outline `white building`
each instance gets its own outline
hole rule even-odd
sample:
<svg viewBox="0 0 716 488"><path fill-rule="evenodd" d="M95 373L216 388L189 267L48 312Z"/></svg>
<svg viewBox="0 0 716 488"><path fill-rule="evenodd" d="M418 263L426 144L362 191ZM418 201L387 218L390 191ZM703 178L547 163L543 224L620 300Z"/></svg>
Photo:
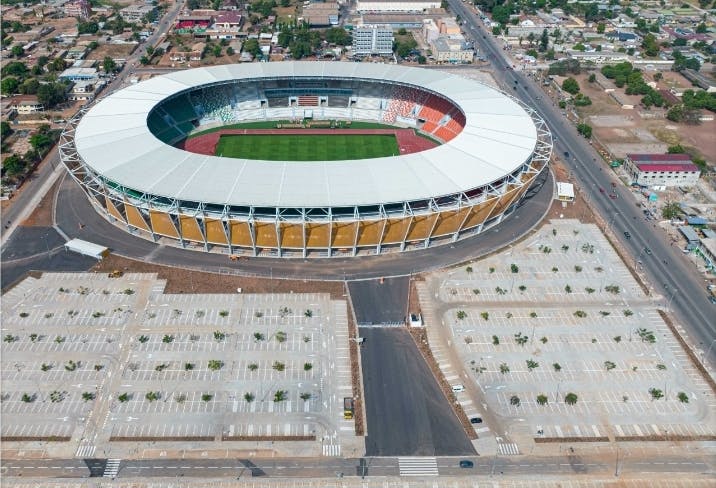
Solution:
<svg viewBox="0 0 716 488"><path fill-rule="evenodd" d="M120 16L127 22L136 22L142 19L146 15L151 13L157 8L152 5L131 5L121 9L120 12Z"/></svg>
<svg viewBox="0 0 716 488"><path fill-rule="evenodd" d="M352 53L357 56L376 55L391 55L393 51L393 44L394 38L392 29L388 26L382 25L366 25L355 28L352 34Z"/></svg>
<svg viewBox="0 0 716 488"><path fill-rule="evenodd" d="M357 0L355 9L359 12L423 12L429 9L433 9L440 8L441 0Z"/></svg>
<svg viewBox="0 0 716 488"><path fill-rule="evenodd" d="M438 36L431 44L432 54L437 62L452 63L468 63L472 62L474 55L473 49L469 48L462 36Z"/></svg>
<svg viewBox="0 0 716 488"><path fill-rule="evenodd" d="M627 154L624 163L624 169L630 175L632 182L646 187L661 186L691 186L697 184L700 174L700 170L692 161L688 154Z"/></svg>

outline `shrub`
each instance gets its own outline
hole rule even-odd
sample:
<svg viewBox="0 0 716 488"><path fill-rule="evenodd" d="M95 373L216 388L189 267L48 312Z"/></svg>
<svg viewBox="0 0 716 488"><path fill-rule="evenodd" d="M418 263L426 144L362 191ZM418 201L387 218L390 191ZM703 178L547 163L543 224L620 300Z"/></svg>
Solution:
<svg viewBox="0 0 716 488"><path fill-rule="evenodd" d="M513 317L513 314L510 312L507 312L505 316L508 320L509 319Z"/></svg>
<svg viewBox="0 0 716 488"><path fill-rule="evenodd" d="M211 401L213 399L213 395L212 394L204 393L206 394L202 394L201 397L202 401L207 402Z"/></svg>
<svg viewBox="0 0 716 488"><path fill-rule="evenodd" d="M613 285L608 285L604 287L604 290L615 295L620 293L620 287L617 285L615 285L611 284Z"/></svg>
<svg viewBox="0 0 716 488"><path fill-rule="evenodd" d="M285 370L285 363L277 361L274 361L272 368L277 371L281 372Z"/></svg>
<svg viewBox="0 0 716 488"><path fill-rule="evenodd" d="M226 335L224 332L220 331L214 331L213 335L215 340L218 342L224 341L226 337Z"/></svg>
<svg viewBox="0 0 716 488"><path fill-rule="evenodd" d="M247 367L250 371L256 371L258 368L258 364L254 363L250 363Z"/></svg>
<svg viewBox="0 0 716 488"><path fill-rule="evenodd" d="M553 363L553 365L552 365L555 372L560 372L562 368L560 364L558 363Z"/></svg>
<svg viewBox="0 0 716 488"><path fill-rule="evenodd" d="M228 317L229 313L227 310L222 310L219 312L219 316L223 318Z"/></svg>
<svg viewBox="0 0 716 488"><path fill-rule="evenodd" d="M265 335L264 334L259 332L255 332L253 335L253 336L256 342L261 341L265 339Z"/></svg>
<svg viewBox="0 0 716 488"><path fill-rule="evenodd" d="M530 371L538 367L539 367L539 363L535 361L530 359L531 360L526 360L526 364L529 371L530 369Z"/></svg>
<svg viewBox="0 0 716 488"><path fill-rule="evenodd" d="M466 344L471 344L473 342L473 338L470 336L463 337Z"/></svg>
<svg viewBox="0 0 716 488"><path fill-rule="evenodd" d="M472 289L473 294L478 295L480 294L480 290L476 288L474 289Z"/></svg>
<svg viewBox="0 0 716 488"><path fill-rule="evenodd" d="M33 394L32 395L25 393L24 392L21 398L22 402L29 403L31 403L35 401L37 395Z"/></svg>
<svg viewBox="0 0 716 488"><path fill-rule="evenodd" d="M501 363L499 368L501 373L504 374L505 374L511 371L510 370L509 366L505 363Z"/></svg>
<svg viewBox="0 0 716 488"><path fill-rule="evenodd" d="M456 315L457 319L462 320L466 318L467 317L467 313L465 311L461 310L459 311L457 311Z"/></svg>
<svg viewBox="0 0 716 488"><path fill-rule="evenodd" d="M79 363L72 360L69 360L65 366L64 366L67 371L75 371L79 365Z"/></svg>
<svg viewBox="0 0 716 488"><path fill-rule="evenodd" d="M523 292L528 288L524 285L521 285L518 287L519 291Z"/></svg>
<svg viewBox="0 0 716 488"><path fill-rule="evenodd" d="M610 315L611 313L607 311L601 311L599 312L601 316L606 317Z"/></svg>
<svg viewBox="0 0 716 488"><path fill-rule="evenodd" d="M59 344L65 342L65 337L61 336L56 336L56 337L53 341Z"/></svg>
<svg viewBox="0 0 716 488"><path fill-rule="evenodd" d="M467 266L465 270L468 274L473 272L473 268L471 266Z"/></svg>
<svg viewBox="0 0 716 488"><path fill-rule="evenodd" d="M621 336L616 336L612 339L617 343L621 342Z"/></svg>
<svg viewBox="0 0 716 488"><path fill-rule="evenodd" d="M546 344L548 342L548 338L544 336L539 340L544 344Z"/></svg>
<svg viewBox="0 0 716 488"><path fill-rule="evenodd" d="M567 294L568 292L568 294L572 293L572 289L570 285L566 285L564 289Z"/></svg>
<svg viewBox="0 0 716 488"><path fill-rule="evenodd" d="M521 334L523 333L519 332L518 333L514 335L517 344L520 345L524 346L528 341L528 337Z"/></svg>
<svg viewBox="0 0 716 488"><path fill-rule="evenodd" d="M135 293L134 289L128 288L122 291L126 295L131 295Z"/></svg>
<svg viewBox="0 0 716 488"><path fill-rule="evenodd" d="M499 337L497 335L493 335L492 338L492 344L496 346L500 344Z"/></svg>
<svg viewBox="0 0 716 488"><path fill-rule="evenodd" d="M186 401L187 397L187 395L185 394L180 394L176 396L175 397L175 401L180 404L182 404Z"/></svg>
<svg viewBox="0 0 716 488"><path fill-rule="evenodd" d="M312 370L313 366L312 363L308 362L304 363L304 371L308 371Z"/></svg>
<svg viewBox="0 0 716 488"><path fill-rule="evenodd" d="M31 341L31 342L35 342L41 337L37 334L35 333L31 333L29 337Z"/></svg>
<svg viewBox="0 0 716 488"><path fill-rule="evenodd" d="M304 312L304 316L308 318L310 318L314 315L313 314L312 310L308 309Z"/></svg>
<svg viewBox="0 0 716 488"><path fill-rule="evenodd" d="M537 316L538 316L536 312L532 311L533 312L530 312L529 316L532 318L537 318Z"/></svg>
<svg viewBox="0 0 716 488"><path fill-rule="evenodd" d="M629 317L633 315L633 312L629 309L624 309L623 312L624 316Z"/></svg>
<svg viewBox="0 0 716 488"><path fill-rule="evenodd" d="M168 368L168 364L164 363L163 363L161 364L160 364L155 367L155 371L160 372L161 372Z"/></svg>
<svg viewBox="0 0 716 488"><path fill-rule="evenodd" d="M41 366L41 371L45 372L51 370L53 366L51 364L43 363Z"/></svg>
<svg viewBox="0 0 716 488"><path fill-rule="evenodd" d="M651 396L652 400L656 400L664 397L662 390L655 388L650 388L648 391Z"/></svg>
<svg viewBox="0 0 716 488"><path fill-rule="evenodd" d="M552 266L551 271L555 273L558 272L558 268L557 267L553 267Z"/></svg>
<svg viewBox="0 0 716 488"><path fill-rule="evenodd" d="M542 394L541 394L536 397L536 402L540 405L545 405L548 403L548 399L546 395Z"/></svg>
<svg viewBox="0 0 716 488"><path fill-rule="evenodd" d="M655 334L654 336L653 332L648 330L644 328L640 328L636 331L640 338L641 338L642 342L647 342L651 344L655 343L656 341Z"/></svg>
<svg viewBox="0 0 716 488"><path fill-rule="evenodd" d="M519 271L519 267L515 264L513 262L510 266L510 269L512 273L518 273Z"/></svg>
<svg viewBox="0 0 716 488"><path fill-rule="evenodd" d="M125 392L125 393L120 394L117 398L120 403L124 403L128 402L131 398L129 394Z"/></svg>
<svg viewBox="0 0 716 488"><path fill-rule="evenodd" d="M251 403L255 398L254 394L248 392L244 394L244 398L246 402Z"/></svg>
<svg viewBox="0 0 716 488"><path fill-rule="evenodd" d="M186 362L188 363L184 363L184 370L186 371L190 371L194 369L195 368L195 364L194 363L190 363Z"/></svg>
<svg viewBox="0 0 716 488"><path fill-rule="evenodd" d="M162 342L165 343L170 343L174 341L174 337L173 335L165 334L163 337Z"/></svg>
<svg viewBox="0 0 716 488"><path fill-rule="evenodd" d="M495 268L494 267L490 267L489 269L489 273L491 274L495 272Z"/></svg>
<svg viewBox="0 0 716 488"><path fill-rule="evenodd" d="M61 391L55 390L51 392L49 396L52 403L58 403L62 402L65 398L67 393L65 391Z"/></svg>
<svg viewBox="0 0 716 488"><path fill-rule="evenodd" d="M482 312L480 315L486 322L489 318L489 313L487 312Z"/></svg>
<svg viewBox="0 0 716 488"><path fill-rule="evenodd" d="M273 401L276 402L280 402L286 400L287 395L287 391L283 390L279 390L275 392Z"/></svg>
<svg viewBox="0 0 716 488"><path fill-rule="evenodd" d="M569 405L573 405L577 403L578 397L576 394L570 392L566 395L564 399L565 403Z"/></svg>
<svg viewBox="0 0 716 488"><path fill-rule="evenodd" d="M141 343L146 343L148 340L149 342L149 337L145 335L140 335L137 340Z"/></svg>
<svg viewBox="0 0 716 488"><path fill-rule="evenodd" d="M585 318L587 315L586 311L578 310L576 311L575 311L573 315L576 317L581 318Z"/></svg>
<svg viewBox="0 0 716 488"><path fill-rule="evenodd" d="M95 393L89 392L83 392L81 396L82 396L83 401L88 402L86 401L94 400L96 396Z"/></svg>
<svg viewBox="0 0 716 488"><path fill-rule="evenodd" d="M689 399L688 395L684 392L679 392L677 396L680 402L685 403L689 403Z"/></svg>
<svg viewBox="0 0 716 488"><path fill-rule="evenodd" d="M659 370L665 370L668 368L663 364L657 364L656 367Z"/></svg>
<svg viewBox="0 0 716 488"><path fill-rule="evenodd" d="M264 316L263 312L259 311L256 311L254 314L254 315L256 318L260 318Z"/></svg>
<svg viewBox="0 0 716 488"><path fill-rule="evenodd" d="M11 343L17 341L18 339L17 337L11 334L6 334L8 335L5 335L3 340L7 343Z"/></svg>
<svg viewBox="0 0 716 488"><path fill-rule="evenodd" d="M581 272L583 268L581 266L577 265L575 265L574 269L576 270L574 271L578 273Z"/></svg>
<svg viewBox="0 0 716 488"><path fill-rule="evenodd" d="M197 318L201 318L205 316L205 311L203 310L197 310L195 313L195 317Z"/></svg>
<svg viewBox="0 0 716 488"><path fill-rule="evenodd" d="M612 361L605 361L604 364L606 371L609 371L617 367L616 366Z"/></svg>
<svg viewBox="0 0 716 488"><path fill-rule="evenodd" d="M282 331L277 331L275 335L275 338L277 342L282 343L286 341L287 340L287 336L286 332Z"/></svg>
<svg viewBox="0 0 716 488"><path fill-rule="evenodd" d="M591 294L595 292L595 289L590 287L586 287L585 290L588 294Z"/></svg>
<svg viewBox="0 0 716 488"><path fill-rule="evenodd" d="M570 246L569 246L565 244L566 245L562 245L561 248L562 251L567 252L569 250Z"/></svg>

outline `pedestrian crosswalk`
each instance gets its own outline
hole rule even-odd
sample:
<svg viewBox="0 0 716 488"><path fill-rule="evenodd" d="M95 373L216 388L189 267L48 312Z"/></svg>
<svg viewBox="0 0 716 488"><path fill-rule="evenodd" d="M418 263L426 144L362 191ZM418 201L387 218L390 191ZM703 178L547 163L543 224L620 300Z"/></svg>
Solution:
<svg viewBox="0 0 716 488"><path fill-rule="evenodd" d="M115 478L119 471L121 460L119 459L108 459L104 470L103 477L108 478Z"/></svg>
<svg viewBox="0 0 716 488"><path fill-rule="evenodd" d="M399 472L400 476L438 476L439 474L437 464L437 459L434 457L398 457L399 467Z"/></svg>
<svg viewBox="0 0 716 488"><path fill-rule="evenodd" d="M324 444L323 447L323 456L332 457L339 457L341 454L341 448L340 444Z"/></svg>
<svg viewBox="0 0 716 488"><path fill-rule="evenodd" d="M519 455L519 451L518 447L516 443L505 443L497 442L497 446L499 454L506 455Z"/></svg>
<svg viewBox="0 0 716 488"><path fill-rule="evenodd" d="M95 454L96 446L82 442L79 446L76 452L75 457L86 458L91 458Z"/></svg>

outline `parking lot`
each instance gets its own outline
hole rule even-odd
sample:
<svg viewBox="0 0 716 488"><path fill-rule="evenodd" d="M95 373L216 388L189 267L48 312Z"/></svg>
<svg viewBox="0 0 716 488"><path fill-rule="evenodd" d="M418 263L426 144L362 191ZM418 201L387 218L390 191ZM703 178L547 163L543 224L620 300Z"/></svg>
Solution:
<svg viewBox="0 0 716 488"><path fill-rule="evenodd" d="M126 275L118 279L100 275L68 273L29 278L3 296L2 391L3 441L45 443L50 453L91 457L100 449L108 455L131 457L153 442L176 442L179 449L206 448L208 442L220 443L224 448L239 448L248 441L254 450L264 443L287 455L340 455L342 440L350 441L354 434L353 421L343 420L343 397L351 394L346 304L325 294L266 294L164 295L164 283L151 275ZM304 441L285 450L271 442L278 440Z"/></svg>
<svg viewBox="0 0 716 488"><path fill-rule="evenodd" d="M679 436L696 438L716 435L716 401L659 314L653 301L647 297L596 226L570 221L553 221L528 240L498 255L440 275L432 285L443 324L474 384L486 401L483 411L490 410L517 437L614 439ZM467 400L470 392L457 394Z"/></svg>

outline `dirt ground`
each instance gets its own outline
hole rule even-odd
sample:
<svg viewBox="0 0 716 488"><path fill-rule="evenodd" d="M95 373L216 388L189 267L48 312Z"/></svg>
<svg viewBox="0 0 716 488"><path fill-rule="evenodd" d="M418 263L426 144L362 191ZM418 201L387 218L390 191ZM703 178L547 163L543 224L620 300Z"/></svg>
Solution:
<svg viewBox="0 0 716 488"><path fill-rule="evenodd" d="M88 54L86 59L91 60L103 60L105 56L109 56L113 58L127 58L137 48L137 44L103 44Z"/></svg>
<svg viewBox="0 0 716 488"><path fill-rule="evenodd" d="M61 180L58 180L42 199L31 215L19 225L26 226L33 226L48 227L53 225L53 207L55 194L61 184Z"/></svg>

